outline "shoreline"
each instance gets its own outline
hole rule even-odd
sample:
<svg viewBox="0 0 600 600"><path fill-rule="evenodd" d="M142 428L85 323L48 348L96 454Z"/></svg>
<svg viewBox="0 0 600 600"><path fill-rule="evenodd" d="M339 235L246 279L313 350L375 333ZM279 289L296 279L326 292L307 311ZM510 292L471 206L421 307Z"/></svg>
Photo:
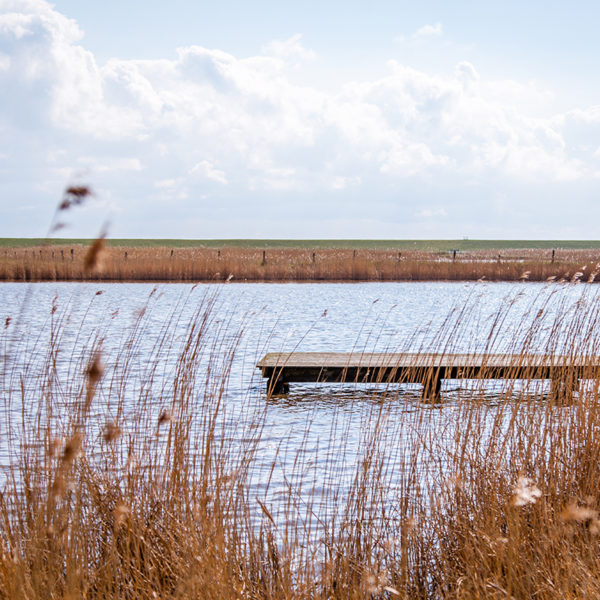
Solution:
<svg viewBox="0 0 600 600"><path fill-rule="evenodd" d="M167 284L198 285L212 284L217 285L254 284L258 285L273 284L336 284L340 285L374 283L396 283L400 284L421 283L454 283L458 284L473 283L487 284L514 283L555 284L559 285L576 283L597 284L599 280L590 281L578 279L574 281L565 279L542 280L528 279L415 279L322 279L315 280L307 279L290 279L233 279L229 281L224 280L206 279L190 280L174 279L170 280L166 279L109 279L98 277L81 279L0 279L0 285L9 283L22 284L55 283L91 284L153 284L160 285Z"/></svg>

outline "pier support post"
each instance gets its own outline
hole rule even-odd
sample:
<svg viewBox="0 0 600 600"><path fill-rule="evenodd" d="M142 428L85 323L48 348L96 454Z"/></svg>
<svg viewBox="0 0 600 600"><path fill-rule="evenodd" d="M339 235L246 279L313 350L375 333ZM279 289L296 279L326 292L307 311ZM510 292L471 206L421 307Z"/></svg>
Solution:
<svg viewBox="0 0 600 600"><path fill-rule="evenodd" d="M551 380L550 398L553 403L568 405L573 403L573 395L575 391L578 391L580 383L578 377L568 377L566 378L556 378Z"/></svg>
<svg viewBox="0 0 600 600"><path fill-rule="evenodd" d="M272 375L269 379L267 385L267 397L268 397L286 394L289 392L289 383L286 382L280 379L278 375Z"/></svg>

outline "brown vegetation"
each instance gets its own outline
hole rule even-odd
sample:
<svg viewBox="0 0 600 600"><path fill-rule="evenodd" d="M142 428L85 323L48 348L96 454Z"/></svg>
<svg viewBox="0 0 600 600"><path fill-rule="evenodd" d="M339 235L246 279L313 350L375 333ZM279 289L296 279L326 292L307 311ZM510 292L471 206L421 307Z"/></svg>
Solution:
<svg viewBox="0 0 600 600"><path fill-rule="evenodd" d="M592 281L597 277L600 253L593 250L565 250L555 252L544 250L527 250L479 251L454 253L355 249L275 249L261 250L253 248L180 248L106 247L101 237L91 248L83 246L42 246L35 248L0 248L0 281L19 281L105 280L110 281L401 281L436 280L545 281L550 279Z"/></svg>
<svg viewBox="0 0 600 600"><path fill-rule="evenodd" d="M401 419L387 419L392 406L404 401L400 390L391 387L370 399L368 389L358 392L372 407L349 491L326 488L316 503L295 500L303 496L291 477L287 496L275 507L266 490L259 498L250 486L259 465L264 469L265 458L257 452L264 415L251 413L238 420L239 442L232 445L220 429L228 411L228 378L237 347L222 349L211 332L210 305L204 305L194 317L170 371L165 371L164 348L155 347L142 366L131 360L145 327L138 322L115 356L103 356L97 333L86 356L71 355L67 373L61 370L61 324L67 316L52 308L52 333L42 366L3 359L0 381L8 446L0 497L0 598L166 598L265 599L592 598L600 596L600 519L600 369L590 374L591 383L575 396L546 398L542 389L519 390L509 382L489 405L481 380L462 394L440 439L431 436L431 416L443 415L444 407L414 404ZM566 307L547 321L544 308L538 309L518 352L553 352L564 345L571 354L598 354L599 307L597 299L583 297L574 313ZM441 348L450 352L462 319L470 316L459 312L438 336ZM335 483L343 455L331 456L323 439L325 477ZM15 323L6 322L1 346L10 353L17 347L11 333ZM510 307L503 308L489 329L491 345ZM295 463L299 474L317 468L305 463L303 448L299 446ZM150 401L149 389L158 384L162 389L159 402ZM542 345L540 331L552 332Z"/></svg>

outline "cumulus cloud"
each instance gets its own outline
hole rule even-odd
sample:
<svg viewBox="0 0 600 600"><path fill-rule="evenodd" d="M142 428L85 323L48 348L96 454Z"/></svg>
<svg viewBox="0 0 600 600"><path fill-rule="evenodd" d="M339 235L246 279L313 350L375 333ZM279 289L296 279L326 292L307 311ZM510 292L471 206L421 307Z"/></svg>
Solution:
<svg viewBox="0 0 600 600"><path fill-rule="evenodd" d="M203 160L196 164L190 171L190 174L197 173L206 178L215 181L224 185L226 185L228 182L224 171L215 168L213 164L206 160Z"/></svg>
<svg viewBox="0 0 600 600"><path fill-rule="evenodd" d="M475 68L472 64L466 61L461 61L456 67L455 71L457 79L462 82L465 86L475 82L479 81L480 77Z"/></svg>
<svg viewBox="0 0 600 600"><path fill-rule="evenodd" d="M442 35L442 25L440 22L436 22L434 25L429 24L425 25L417 30L414 34L413 37L417 38L422 37L432 37L430 36L436 37Z"/></svg>
<svg viewBox="0 0 600 600"><path fill-rule="evenodd" d="M302 34L296 34L285 40L274 40L263 47L263 53L266 55L282 59L282 60L295 62L297 61L314 60L317 56L313 49L306 48L301 42Z"/></svg>
<svg viewBox="0 0 600 600"><path fill-rule="evenodd" d="M179 48L174 58L155 60L111 60L101 65L85 46L80 27L43 0L2 1L0 21L0 134L11 148L4 192L32 180L51 197L64 182L59 179L73 169L84 168L99 179L98 187L113 191L132 214L142 206L157 233L168 221L161 217L176 206L179 210L219 220L226 209L252 220L256 215L239 207L246 196L255 198L263 214L273 219L274 235L281 235L275 220L294 214L298 219L286 219L298 228L312 198L319 198L319 214L349 213L343 198L350 198L356 219L362 218L360 202L381 202L391 219L449 217L434 196L443 188L466 198L460 189L479 190L478 207L504 184L506 203L519 206L518 186L595 181L599 174L600 108L578 108L559 115L546 115L540 110L549 92L530 82L492 81L480 75L473 64L464 61L444 75L435 76L390 60L386 76L366 81L350 81L336 92L294 84L290 75L300 61L318 61L316 54L302 44L300 35L267 44L259 55L241 58L224 51L195 45ZM441 23L420 27L414 37L440 36ZM209 198L209 208L198 209Z"/></svg>
<svg viewBox="0 0 600 600"><path fill-rule="evenodd" d="M413 33L410 35L399 35L395 37L395 42L413 42L424 39L441 37L443 33L443 28L441 23L439 21L433 24L427 24L419 28Z"/></svg>

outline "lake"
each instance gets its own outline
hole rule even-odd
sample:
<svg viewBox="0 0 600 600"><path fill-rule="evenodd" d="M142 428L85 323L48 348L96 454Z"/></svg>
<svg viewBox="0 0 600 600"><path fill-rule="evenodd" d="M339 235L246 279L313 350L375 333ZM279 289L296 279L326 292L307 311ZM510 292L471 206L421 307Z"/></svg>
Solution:
<svg viewBox="0 0 600 600"><path fill-rule="evenodd" d="M337 385L293 384L288 395L267 400L265 385L255 364L266 351L450 351L454 352L544 350L551 333L568 332L575 314L596 315L599 296L595 286L570 284L417 282L413 283L303 284L96 284L80 283L0 284L1 314L3 323L1 380L4 416L1 427L3 464L9 464L23 432L23 420L40 418L48 394L54 404L53 421L57 434L68 432L70 408L82 395L82 376L94 348L100 347L105 370L93 409L94 418L89 453L100 444L103 424L118 420L124 434L136 432L142 420L150 437L164 433L152 424L171 411L179 384L183 351L192 338L201 340L193 359L197 366L191 394L199 416L193 428L200 440L216 395L221 402L213 424L216 442L237 458L250 444L255 451L250 484L251 494L270 502L276 514L293 489L296 502L309 502L317 514L321 497L330 510L332 494L342 495L356 476L356 466L375 430L386 453L386 480L391 498L402 480L412 444L428 440L429 455L442 456L464 414L464 402L472 399L473 381L446 381L442 389L442 404L423 407L419 386ZM507 382L487 382L477 393L491 422L505 406ZM538 395L546 382L516 382L511 389ZM593 347L594 339L581 339L582 348ZM554 351L561 336L552 335ZM223 395L217 393L227 373ZM420 471L428 472L425 456ZM200 328L190 336L191 323Z"/></svg>

